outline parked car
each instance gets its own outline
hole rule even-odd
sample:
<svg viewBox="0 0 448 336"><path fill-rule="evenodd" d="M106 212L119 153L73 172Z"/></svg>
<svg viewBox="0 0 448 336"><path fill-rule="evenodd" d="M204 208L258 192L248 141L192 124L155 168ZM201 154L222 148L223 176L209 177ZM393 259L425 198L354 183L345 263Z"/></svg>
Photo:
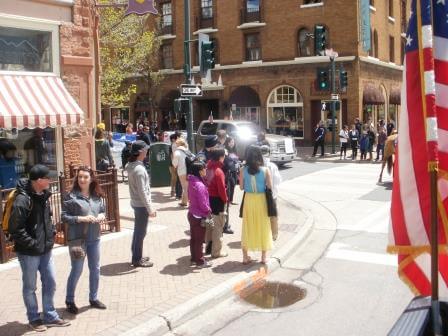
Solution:
<svg viewBox="0 0 448 336"><path fill-rule="evenodd" d="M259 126L251 122L246 121L224 120L219 119L212 122L205 120L200 123L196 136L195 141L197 151L201 150L204 146L204 141L208 136L216 134L218 130L225 130L228 135L236 139L237 153L240 158L244 159L246 148L250 145L256 143L257 139L257 135L261 132ZM282 165L291 161L295 158L296 153L295 144L292 138L273 134L266 134L266 139L269 143L270 147L270 157L271 161L279 165Z"/></svg>

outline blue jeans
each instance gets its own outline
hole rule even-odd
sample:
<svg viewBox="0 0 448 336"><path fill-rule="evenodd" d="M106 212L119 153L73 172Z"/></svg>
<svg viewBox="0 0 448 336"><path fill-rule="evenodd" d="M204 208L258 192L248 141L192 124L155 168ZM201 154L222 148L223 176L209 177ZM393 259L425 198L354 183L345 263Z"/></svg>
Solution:
<svg viewBox="0 0 448 336"><path fill-rule="evenodd" d="M89 300L97 300L98 289L99 285L100 269L100 240L99 239L92 241L86 241L86 255L88 260L89 274ZM67 285L66 302L74 302L75 292L76 287L79 279L82 273L84 264L85 257L80 259L73 259L71 256L71 271L67 281Z"/></svg>
<svg viewBox="0 0 448 336"><path fill-rule="evenodd" d="M22 292L29 322L35 321L41 318L41 317L38 311L38 304L36 294L37 271L39 270L42 284L42 299L44 318L44 323L49 323L60 318L54 307L54 296L56 288L55 276L55 272L51 250L47 253L40 256L31 256L17 253L19 262L22 270L22 279L23 287Z"/></svg>
<svg viewBox="0 0 448 336"><path fill-rule="evenodd" d="M133 207L134 211L135 220L134 225L134 230L131 249L132 253L132 263L137 262L141 260L143 251L143 242L146 235L149 215L148 210L144 207Z"/></svg>

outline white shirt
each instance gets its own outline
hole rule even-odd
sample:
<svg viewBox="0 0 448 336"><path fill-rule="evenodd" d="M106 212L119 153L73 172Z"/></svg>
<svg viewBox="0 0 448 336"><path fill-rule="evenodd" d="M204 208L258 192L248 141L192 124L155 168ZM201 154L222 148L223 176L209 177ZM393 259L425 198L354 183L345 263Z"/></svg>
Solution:
<svg viewBox="0 0 448 336"><path fill-rule="evenodd" d="M182 175L187 175L186 163L185 162L186 155L184 151L185 150L187 149L182 146L178 147L174 153L172 162L173 166L177 169L177 173L180 177Z"/></svg>
<svg viewBox="0 0 448 336"><path fill-rule="evenodd" d="M347 143L348 141L349 136L348 131L346 131L342 129L339 134L340 142L343 143Z"/></svg>
<svg viewBox="0 0 448 336"><path fill-rule="evenodd" d="M265 166L269 168L271 174L272 184L272 188L273 198L276 199L278 195L278 189L279 185L282 181L282 178L280 174L277 166L275 163L271 162L269 158L263 157L264 165Z"/></svg>

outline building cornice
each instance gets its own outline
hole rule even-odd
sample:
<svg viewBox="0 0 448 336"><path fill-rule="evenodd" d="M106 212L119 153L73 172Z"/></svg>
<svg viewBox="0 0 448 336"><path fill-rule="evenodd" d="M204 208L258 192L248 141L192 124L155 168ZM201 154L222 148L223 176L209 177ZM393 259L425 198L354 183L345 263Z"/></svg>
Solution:
<svg viewBox="0 0 448 336"><path fill-rule="evenodd" d="M238 26L237 25L237 29L242 29L240 30L247 29L262 27L266 26L266 23L264 22L248 22L250 23L245 23Z"/></svg>
<svg viewBox="0 0 448 336"><path fill-rule="evenodd" d="M30 1L55 5L68 6L70 7L74 5L74 0L32 0Z"/></svg>
<svg viewBox="0 0 448 336"><path fill-rule="evenodd" d="M398 65L391 63L384 62L379 60L375 58L369 57L360 56L360 61L367 63L373 64L379 66L388 68L400 71L403 71L403 66Z"/></svg>

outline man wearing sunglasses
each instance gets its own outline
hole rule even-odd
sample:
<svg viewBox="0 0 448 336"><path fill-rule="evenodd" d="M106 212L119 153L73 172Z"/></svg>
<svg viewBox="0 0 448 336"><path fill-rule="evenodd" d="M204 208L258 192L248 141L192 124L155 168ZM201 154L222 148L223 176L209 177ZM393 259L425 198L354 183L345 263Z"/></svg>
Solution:
<svg viewBox="0 0 448 336"><path fill-rule="evenodd" d="M30 327L35 331L44 331L49 327L65 327L71 323L60 318L54 306L54 295L56 287L55 278L55 272L52 255L52 249L54 244L55 228L52 222L49 200L51 193L48 189L50 185L49 168L39 164L32 167L29 172L29 179L20 179L16 188L16 196L13 204L9 221L9 231L15 244L15 248L22 271L23 295ZM37 274L38 270L41 274L42 289L43 318L39 312L36 291Z"/></svg>

